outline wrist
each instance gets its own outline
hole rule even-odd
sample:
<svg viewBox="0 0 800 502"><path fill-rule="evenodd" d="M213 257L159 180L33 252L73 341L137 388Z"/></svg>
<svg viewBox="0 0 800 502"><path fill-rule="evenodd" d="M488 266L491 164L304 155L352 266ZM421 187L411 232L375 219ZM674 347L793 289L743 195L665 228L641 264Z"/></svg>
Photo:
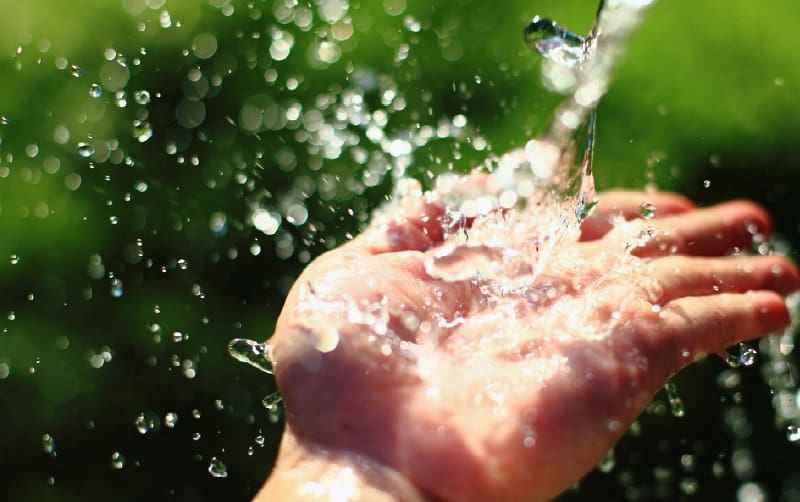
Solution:
<svg viewBox="0 0 800 502"><path fill-rule="evenodd" d="M372 502L424 502L426 498L404 475L371 459L353 452L331 451L296 439L287 426L274 470L265 484L253 500L257 502L265 502L277 500L292 500L298 502L328 500L347 502L367 501Z"/></svg>

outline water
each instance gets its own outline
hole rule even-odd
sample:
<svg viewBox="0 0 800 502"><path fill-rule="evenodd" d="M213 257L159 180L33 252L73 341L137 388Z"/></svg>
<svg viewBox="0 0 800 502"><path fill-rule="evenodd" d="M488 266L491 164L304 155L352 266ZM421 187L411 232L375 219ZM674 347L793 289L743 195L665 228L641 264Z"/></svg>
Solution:
<svg viewBox="0 0 800 502"><path fill-rule="evenodd" d="M208 471L210 475L214 478L226 478L228 475L227 467L222 460L215 457L211 459L211 460L208 466Z"/></svg>
<svg viewBox="0 0 800 502"><path fill-rule="evenodd" d="M126 461L124 456L119 452L114 452L111 456L111 467L116 470L124 469Z"/></svg>
<svg viewBox="0 0 800 502"><path fill-rule="evenodd" d="M524 40L545 58L542 73L545 85L568 96L556 110L549 128L543 136L529 141L524 148L513 150L490 162L489 171L493 174L487 189L483 187L477 192L462 189L451 183L440 189L448 203L448 217L456 231L446 235L445 246L425 265L429 275L446 280L462 280L468 278L491 279L501 284L500 291L519 290L530 286L563 244L577 239L580 224L592 211L597 204L592 168L597 103L607 90L611 72L622 54L625 41L652 2L634 2L616 1L600 7L593 28L586 38L560 27L555 22L536 16L524 30ZM457 223L465 218L476 218L468 233ZM514 211L498 213L498 209ZM530 235L540 236L531 241Z"/></svg>
<svg viewBox="0 0 800 502"><path fill-rule="evenodd" d="M241 362L248 364L257 369L265 373L270 374L274 374L274 365L270 354L271 346L266 343L261 343L247 339L232 339L228 345L228 352L232 357Z"/></svg>
<svg viewBox="0 0 800 502"><path fill-rule="evenodd" d="M120 2L89 2L43 16L31 3L19 3L21 22L14 18L0 30L0 65L7 76L0 102L0 222L6 259L0 332L0 411L9 417L0 446L13 453L3 464L3 486L9 499L84 497L101 501L108 494L107 479L134 498L192 498L197 491L220 500L250 499L273 457L280 429L280 406L271 377L231 359L224 349L228 337L257 339L233 351L261 371L274 369L265 344L283 296L302 265L357 233L394 184L413 177L424 187L447 193L459 215L489 216L492 207L520 210L539 201L553 202L549 222L538 227L547 241L534 261L498 263L493 253L469 256L458 232L431 270L447 277L493 275L514 292L535 282L535 269L504 283L513 267L544 266L592 207L592 106L585 112L565 102L559 124L540 134L547 114L534 110L543 91L522 53L520 14L530 3L513 2L504 9L475 1L430 3L421 8L410 2L283 1L247 2L216 0L197 3L127 0ZM681 14L653 25L677 44L705 48L700 72L695 57L671 62L669 50L651 57L693 76L675 104L658 91L677 84L648 70L637 84L628 72L610 113L599 110L604 145L622 145L612 167L599 169L635 186L654 148L668 155L652 169L694 171L691 155L712 156L711 167L725 170L734 156L725 145L753 140L709 141L706 154L691 141L697 130L732 130L730 115L772 139L780 135L764 112L790 109L792 102L759 101L758 114L748 109L748 97L766 84L791 97L797 78L790 68L764 70L763 64L792 57L749 57L735 34L721 36L716 27L759 16L726 3L700 31L689 28L703 5L662 5ZM538 17L525 41L544 54L544 86L572 99L598 41L596 30L578 35ZM792 336L759 343L753 369L736 355L742 380L759 374L769 385L780 439L785 442L797 414ZM665 450L642 446L634 457L623 444L612 462L602 464L624 499L629 488L646 491L653 462L670 463ZM453 190L443 173L461 173L488 158L484 169L507 176L489 202ZM715 109L707 98L730 83L712 80L730 69L708 71L717 61L741 60L744 95L730 93L736 105ZM704 442L693 476L703 481L708 471L733 473L730 456L715 458L727 448ZM694 436L686 446L644 417L637 445L664 442L681 456L694 446ZM779 25L791 15L781 11L762 43L772 53L787 34ZM703 173L694 184L711 194L724 185L728 172ZM731 412L729 421L738 438L760 421ZM750 401L746 383L723 395L743 410ZM493 228L509 222L485 220L481 239L499 249L517 242L491 242ZM682 424L698 417L691 387L680 391L689 408ZM97 466L90 485L69 466ZM718 57L719 39L731 40L732 53ZM584 89L581 99L590 101L602 86ZM758 493L758 485L742 480L744 494ZM746 472L746 456L737 455L738 472ZM654 115L643 126L636 113ZM31 485L47 493L19 492ZM660 486L688 477L678 473ZM657 460L642 451L660 451Z"/></svg>
<svg viewBox="0 0 800 502"><path fill-rule="evenodd" d="M672 414L678 418L684 417L686 413L683 402L678 392L677 385L671 380L666 383L664 388L667 396Z"/></svg>
<svg viewBox="0 0 800 502"><path fill-rule="evenodd" d="M529 47L537 51L548 60L564 67L572 68L582 63L589 57L590 45L585 38L563 28L553 21L536 15L524 31L525 40Z"/></svg>

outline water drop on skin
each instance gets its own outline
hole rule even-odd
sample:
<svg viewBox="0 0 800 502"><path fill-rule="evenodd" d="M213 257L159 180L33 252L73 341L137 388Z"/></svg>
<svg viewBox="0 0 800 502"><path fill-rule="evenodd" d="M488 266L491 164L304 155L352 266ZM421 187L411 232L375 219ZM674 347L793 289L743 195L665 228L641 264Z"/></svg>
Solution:
<svg viewBox="0 0 800 502"><path fill-rule="evenodd" d="M266 343L261 343L251 340L238 338L230 341L228 345L228 351L231 356L239 361L250 365L266 373L270 374L274 374L274 364L271 358L271 346Z"/></svg>

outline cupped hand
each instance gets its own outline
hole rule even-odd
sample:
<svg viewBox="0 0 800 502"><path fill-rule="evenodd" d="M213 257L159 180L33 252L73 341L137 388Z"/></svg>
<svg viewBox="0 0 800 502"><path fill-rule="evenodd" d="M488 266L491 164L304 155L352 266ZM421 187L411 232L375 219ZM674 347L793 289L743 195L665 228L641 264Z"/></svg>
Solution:
<svg viewBox="0 0 800 502"><path fill-rule="evenodd" d="M783 297L800 286L796 267L779 256L747 256L736 252L750 247L754 234L768 235L772 225L764 209L740 200L700 209L678 195L611 192L600 195L598 210L582 225L582 238L557 252L531 287L502 295L478 280L447 282L430 277L424 265L443 243L442 204L423 197L411 198L376 221L361 236L315 260L298 279L286 302L272 340L277 380L287 408L287 427L278 466L311 454L353 467L356 477L401 499L466 500L540 500L553 497L579 479L599 461L672 374L703 355L723 350L726 346L782 329L789 321ZM645 221L638 217L644 200L654 203L657 217ZM351 498L358 499L358 484L354 484Z"/></svg>

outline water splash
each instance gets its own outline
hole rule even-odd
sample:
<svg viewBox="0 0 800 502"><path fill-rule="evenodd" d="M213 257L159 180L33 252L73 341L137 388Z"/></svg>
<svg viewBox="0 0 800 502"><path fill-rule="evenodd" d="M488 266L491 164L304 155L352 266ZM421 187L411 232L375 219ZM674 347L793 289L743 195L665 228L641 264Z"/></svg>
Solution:
<svg viewBox="0 0 800 502"><path fill-rule="evenodd" d="M542 73L545 86L569 96L557 109L546 133L525 145L488 162L487 168L492 174L486 186L466 183L437 182L437 190L444 198L448 209L446 243L426 264L426 270L432 276L446 280L462 280L470 277L496 280L502 288L513 290L529 286L543 270L549 259L564 242L577 239L580 224L592 211L597 203L592 172L595 130L595 110L599 101L607 91L612 70L621 57L627 37L638 24L645 10L653 1L618 1L601 2L593 28L586 37L576 35L550 20L536 16L523 32L525 42L544 57ZM462 222L475 218L467 233Z"/></svg>
<svg viewBox="0 0 800 502"><path fill-rule="evenodd" d="M271 355L271 351L272 347L266 343L261 343L247 339L237 338L230 341L228 345L228 351L231 356L239 361L250 365L268 374L274 374L274 362Z"/></svg>

